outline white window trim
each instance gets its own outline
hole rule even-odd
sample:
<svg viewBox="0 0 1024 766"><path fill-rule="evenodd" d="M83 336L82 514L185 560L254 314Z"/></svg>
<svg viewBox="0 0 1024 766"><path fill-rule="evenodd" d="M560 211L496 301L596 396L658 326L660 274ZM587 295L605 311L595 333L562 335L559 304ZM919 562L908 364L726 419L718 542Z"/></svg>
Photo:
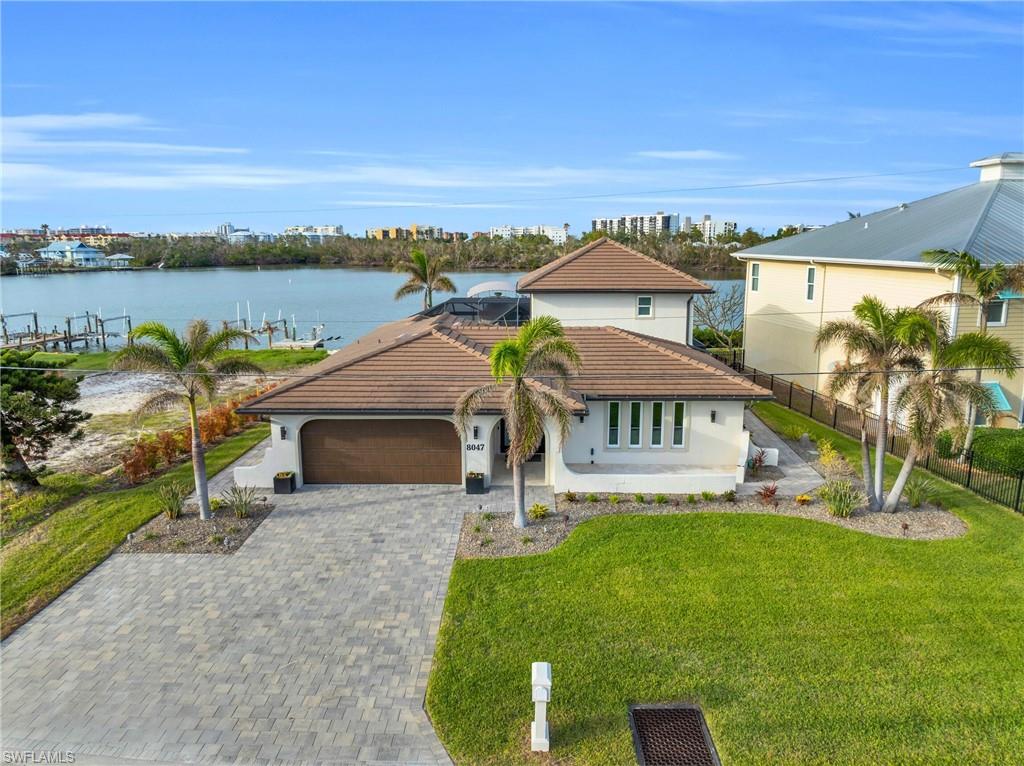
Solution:
<svg viewBox="0 0 1024 766"><path fill-rule="evenodd" d="M1002 307L1001 318L999 321L988 321L986 327L1003 327L1007 325L1009 301L1005 299L1000 299ZM981 327L981 312L986 309L983 307L979 307L979 313L978 326Z"/></svg>
<svg viewBox="0 0 1024 766"><path fill-rule="evenodd" d="M650 448L663 448L665 440L664 438L665 434L666 410L665 402L656 402L651 402L651 428L649 444ZM659 440L656 444L654 440L655 432L655 424L654 411L656 405L661 405L661 409Z"/></svg>
<svg viewBox="0 0 1024 766"><path fill-rule="evenodd" d="M806 271L805 292L805 298L806 302L813 303L815 298L816 286L816 266L808 266Z"/></svg>
<svg viewBox="0 0 1024 766"><path fill-rule="evenodd" d="M760 272L760 263L751 263L750 282L750 292L759 292Z"/></svg>
<svg viewBox="0 0 1024 766"><path fill-rule="evenodd" d="M630 401L628 405L627 422L628 426L627 439L627 446L631 449L643 449L644 408L642 401ZM632 417L633 411L633 405L639 405L639 422L637 431L639 436L639 443L635 444L632 443L633 423Z"/></svg>
<svg viewBox="0 0 1024 766"><path fill-rule="evenodd" d="M670 444L673 449L681 449L686 448L687 440L687 422L689 415L689 409L686 401L672 401L672 432ZM682 405L683 409L682 428L682 444L675 444L675 426L676 428L675 411L677 405Z"/></svg>
<svg viewBox="0 0 1024 766"><path fill-rule="evenodd" d="M637 319L654 319L654 299L652 295L637 295L635 303L635 314ZM650 314L640 314L640 300L647 298L650 302Z"/></svg>
<svg viewBox="0 0 1024 766"><path fill-rule="evenodd" d="M606 447L610 449L617 449L621 447L621 429L622 413L621 409L622 401L609 401L606 410L607 414L606 433ZM618 441L614 444L610 442L612 422L611 417L612 404L617 405L617 411L616 434Z"/></svg>

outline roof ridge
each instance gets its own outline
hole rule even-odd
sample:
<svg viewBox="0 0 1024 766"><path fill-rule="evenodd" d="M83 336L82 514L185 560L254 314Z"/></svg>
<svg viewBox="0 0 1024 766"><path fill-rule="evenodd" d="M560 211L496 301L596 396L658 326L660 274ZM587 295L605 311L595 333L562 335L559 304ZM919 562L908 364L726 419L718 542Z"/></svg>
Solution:
<svg viewBox="0 0 1024 766"><path fill-rule="evenodd" d="M610 240L606 236L597 239L569 253L559 257L548 263L530 272L519 279L516 284L517 289L522 286L527 286L538 279L560 269L565 265L575 260L591 250L599 244Z"/></svg>
<svg viewBox="0 0 1024 766"><path fill-rule="evenodd" d="M1002 188L1001 181L997 180L993 187L988 199L971 232L967 239L964 247L964 251L973 255L971 252L976 239L979 236L982 226L986 220L993 205Z"/></svg>
<svg viewBox="0 0 1024 766"><path fill-rule="evenodd" d="M605 326L604 329L632 339L637 342L659 351L682 361L691 362L701 368L712 372L720 376L732 378L752 388L767 390L734 371L727 372L714 366L701 361L693 356L682 353L664 345L657 339L641 334L636 333L612 326Z"/></svg>

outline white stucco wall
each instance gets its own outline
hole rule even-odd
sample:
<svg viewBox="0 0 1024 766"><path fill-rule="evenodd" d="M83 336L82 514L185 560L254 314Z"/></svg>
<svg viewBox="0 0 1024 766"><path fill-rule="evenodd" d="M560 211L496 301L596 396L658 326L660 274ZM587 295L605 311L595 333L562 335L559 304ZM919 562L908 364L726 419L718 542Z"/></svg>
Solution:
<svg viewBox="0 0 1024 766"><path fill-rule="evenodd" d="M682 493L731 490L742 479L750 435L742 429L743 402L724 401L687 401L685 446L672 448L672 402L666 400L662 447L650 447L652 402L643 402L642 447L628 448L628 399L622 402L620 448L607 447L607 401L590 401L591 414L582 421L573 417L571 434L565 444L561 445L554 422L546 423L545 481L557 491L643 493ZM303 484L300 430L304 423L324 417L304 415L276 415L271 418L272 442L258 465L234 468L234 482L243 486L272 487L274 474L281 471L295 471L297 487ZM484 473L486 485L490 485L493 461L499 450L498 415L478 415L462 440L463 474L472 470ZM590 465L594 461L596 473L573 471L571 464ZM366 419L335 416L326 419ZM286 437L281 439L281 425L286 428ZM716 412L715 422L711 423L711 410ZM478 427L475 439L472 426Z"/></svg>
<svg viewBox="0 0 1024 766"><path fill-rule="evenodd" d="M692 295L681 293L534 293L531 299L531 316L555 316L566 326L614 326L627 330L683 343L690 342L690 333L688 325L688 305ZM636 304L638 295L650 295L653 300L653 317L636 317Z"/></svg>
<svg viewBox="0 0 1024 766"><path fill-rule="evenodd" d="M286 471L294 471L296 475L296 487L303 485L300 430L303 425L311 420L334 419L354 419L359 420L374 419L363 416L277 415L271 416L271 446L265 450L263 459L258 465L236 467L233 474L235 483L241 486L272 487L275 473ZM492 447L492 431L499 418L493 415L480 415L475 417L467 435L462 438L463 475L470 471L485 473L485 483L490 484ZM425 416L419 419L451 420L451 418ZM281 439L281 425L286 429L286 437ZM477 426L477 438L473 438L473 426ZM392 416L382 416L378 419L397 419ZM405 417L399 419L418 419Z"/></svg>

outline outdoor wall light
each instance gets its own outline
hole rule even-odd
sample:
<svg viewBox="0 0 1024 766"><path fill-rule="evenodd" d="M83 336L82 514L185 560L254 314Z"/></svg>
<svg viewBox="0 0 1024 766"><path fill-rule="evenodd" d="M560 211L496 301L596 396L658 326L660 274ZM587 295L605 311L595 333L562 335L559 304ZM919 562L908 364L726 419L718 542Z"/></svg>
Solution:
<svg viewBox="0 0 1024 766"><path fill-rule="evenodd" d="M474 440L478 440L479 438L479 426L473 426L473 432L472 430Z"/></svg>
<svg viewBox="0 0 1024 766"><path fill-rule="evenodd" d="M280 425L280 436L281 440L286 440L287 438L287 430L286 426L282 425L281 427Z"/></svg>
<svg viewBox="0 0 1024 766"><path fill-rule="evenodd" d="M579 418L579 422L582 423L583 423L585 419L585 415L580 415Z"/></svg>
<svg viewBox="0 0 1024 766"><path fill-rule="evenodd" d="M715 423L716 421L716 417L717 415L716 410L712 409L710 412L710 419L711 423Z"/></svg>

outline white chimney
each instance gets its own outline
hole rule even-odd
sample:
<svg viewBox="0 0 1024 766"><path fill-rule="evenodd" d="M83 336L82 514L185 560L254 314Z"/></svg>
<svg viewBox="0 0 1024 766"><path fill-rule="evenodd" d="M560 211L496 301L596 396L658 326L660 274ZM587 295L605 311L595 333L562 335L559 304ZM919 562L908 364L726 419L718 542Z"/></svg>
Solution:
<svg viewBox="0 0 1024 766"><path fill-rule="evenodd" d="M980 168L980 182L1003 180L1024 180L1024 152L1006 152L1001 154L997 154L972 162L969 166Z"/></svg>

